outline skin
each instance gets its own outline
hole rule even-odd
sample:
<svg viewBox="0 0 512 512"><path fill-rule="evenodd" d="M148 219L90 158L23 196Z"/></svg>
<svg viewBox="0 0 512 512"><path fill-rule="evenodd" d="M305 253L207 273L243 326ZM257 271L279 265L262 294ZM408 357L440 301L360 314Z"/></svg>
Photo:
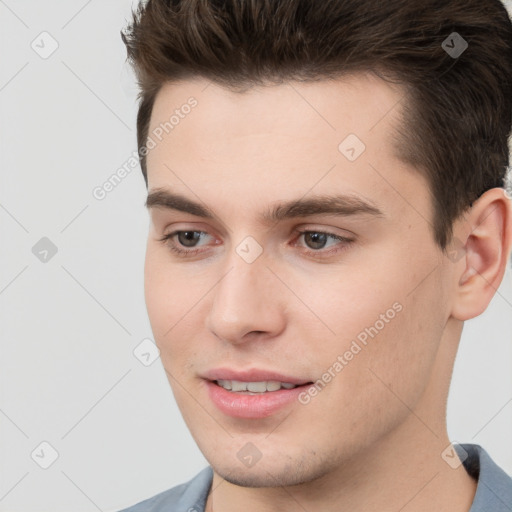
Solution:
<svg viewBox="0 0 512 512"><path fill-rule="evenodd" d="M149 193L162 189L180 194L214 211L212 219L158 206L151 207L145 269L145 296L151 325L173 393L195 441L215 471L207 511L370 511L468 511L477 486L461 465L453 470L440 455L450 442L446 430L446 402L452 368L464 321L484 312L504 274L512 238L512 207L502 189L488 190L454 225L454 235L466 247L460 258L447 257L435 243L432 230L433 209L428 184L418 171L398 160L391 137L400 120L401 90L368 73L336 80L252 88L241 95L199 78L165 85L158 94L151 119L150 133L193 95L199 104L147 154ZM210 400L201 374L214 367L272 370L316 382L350 346L352 341L397 302L403 309L306 405L297 402L264 419L237 419L222 414ZM260 215L279 202L328 194L351 194L377 206L383 215L315 215L266 224L259 222ZM337 148L350 132L365 143L367 149L352 163ZM247 263L235 250L248 235L254 238L264 251L253 263ZM252 468L241 463L236 453L250 441L263 456ZM195 246L177 237L162 243L159 239L176 230L205 232ZM327 237L322 245L296 230L323 231L354 240L350 243ZM193 256L179 256L170 247L201 251Z"/></svg>

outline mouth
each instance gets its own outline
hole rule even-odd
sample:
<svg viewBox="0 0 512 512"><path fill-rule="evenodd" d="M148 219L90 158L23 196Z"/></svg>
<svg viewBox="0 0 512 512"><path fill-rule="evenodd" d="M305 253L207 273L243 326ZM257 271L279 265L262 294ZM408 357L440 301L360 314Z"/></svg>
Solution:
<svg viewBox="0 0 512 512"><path fill-rule="evenodd" d="M274 373L262 372L235 372L223 371L210 374L204 380L209 398L213 404L223 414L235 418L254 419L265 418L297 405L299 395L307 389L313 382L285 376ZM222 374L222 379L218 373Z"/></svg>
<svg viewBox="0 0 512 512"><path fill-rule="evenodd" d="M278 391L282 389L290 390L300 386L290 382L283 382L270 380L268 381L261 381L247 382L235 380L228 380L220 379L213 382L219 386L226 390L234 393L238 393L250 395L259 395L265 393Z"/></svg>

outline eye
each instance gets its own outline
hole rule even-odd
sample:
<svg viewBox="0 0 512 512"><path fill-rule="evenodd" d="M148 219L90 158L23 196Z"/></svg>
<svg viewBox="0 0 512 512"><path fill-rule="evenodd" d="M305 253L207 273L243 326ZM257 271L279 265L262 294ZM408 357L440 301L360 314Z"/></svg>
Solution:
<svg viewBox="0 0 512 512"><path fill-rule="evenodd" d="M197 242L201 239L202 232L196 231L180 231L175 233L180 244L184 245L186 247L194 247Z"/></svg>
<svg viewBox="0 0 512 512"><path fill-rule="evenodd" d="M165 243L171 251L181 255L192 255L201 251L201 249L195 249L197 242L209 236L206 232L191 230L178 230L173 232L172 232L159 239L159 241ZM174 240L175 236L176 237L179 244L178 246ZM192 250L183 249L182 247L192 248Z"/></svg>
<svg viewBox="0 0 512 512"><path fill-rule="evenodd" d="M334 237L324 232L320 232L306 231L308 232L303 232L304 240L308 247L315 249L323 249L325 246L329 238L333 239Z"/></svg>
<svg viewBox="0 0 512 512"><path fill-rule="evenodd" d="M337 253L345 249L349 245L355 241L353 239L319 230L304 230L302 231L298 231L300 235L298 238L303 238L304 242L308 248L304 252L315 255L325 254L330 255ZM324 250L329 240L333 240L334 249Z"/></svg>

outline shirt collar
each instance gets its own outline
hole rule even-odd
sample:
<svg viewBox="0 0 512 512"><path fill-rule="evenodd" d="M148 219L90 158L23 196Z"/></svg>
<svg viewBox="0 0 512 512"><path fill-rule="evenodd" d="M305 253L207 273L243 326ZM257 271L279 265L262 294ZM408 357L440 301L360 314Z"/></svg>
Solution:
<svg viewBox="0 0 512 512"><path fill-rule="evenodd" d="M487 512L491 510L494 512L512 512L512 479L494 462L486 451L481 446L473 444L454 445L454 446L468 474L474 478L477 482L477 487L473 503L469 512Z"/></svg>

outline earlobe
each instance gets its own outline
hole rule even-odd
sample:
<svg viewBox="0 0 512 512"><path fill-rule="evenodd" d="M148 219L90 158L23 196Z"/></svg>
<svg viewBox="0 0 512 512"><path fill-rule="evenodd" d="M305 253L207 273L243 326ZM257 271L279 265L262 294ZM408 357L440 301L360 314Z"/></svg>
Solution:
<svg viewBox="0 0 512 512"><path fill-rule="evenodd" d="M456 291L453 304L452 316L463 321L477 316L484 312L499 286L506 270L512 242L512 203L502 188L494 188L484 193L474 204L466 215L466 222L459 229L458 238L465 241L464 247L465 253L458 265L454 277L456 285Z"/></svg>

